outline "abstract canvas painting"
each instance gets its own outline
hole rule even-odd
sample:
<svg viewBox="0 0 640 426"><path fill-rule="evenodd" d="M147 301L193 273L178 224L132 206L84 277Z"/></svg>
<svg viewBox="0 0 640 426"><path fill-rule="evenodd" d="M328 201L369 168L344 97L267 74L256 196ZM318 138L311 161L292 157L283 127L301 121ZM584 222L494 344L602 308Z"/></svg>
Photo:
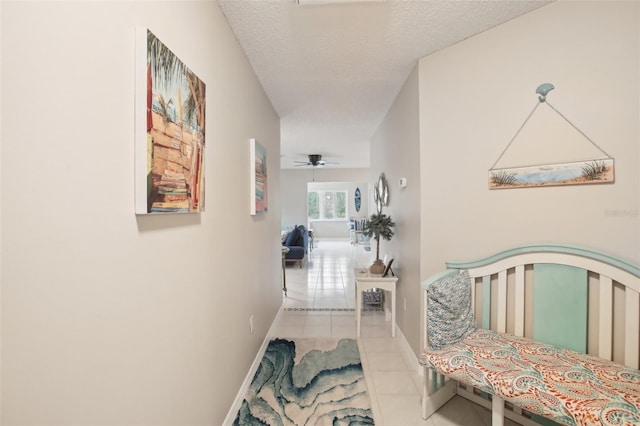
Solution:
<svg viewBox="0 0 640 426"><path fill-rule="evenodd" d="M250 213L253 215L266 213L268 209L267 198L268 200L267 181L267 151L261 144L254 139L250 139L250 162L251 168L250 172L251 186L250 192L251 196L251 206Z"/></svg>
<svg viewBox="0 0 640 426"><path fill-rule="evenodd" d="M169 49L148 29L138 27L136 37L135 154L135 214L195 213L204 211L204 167L205 129L205 84Z"/></svg>

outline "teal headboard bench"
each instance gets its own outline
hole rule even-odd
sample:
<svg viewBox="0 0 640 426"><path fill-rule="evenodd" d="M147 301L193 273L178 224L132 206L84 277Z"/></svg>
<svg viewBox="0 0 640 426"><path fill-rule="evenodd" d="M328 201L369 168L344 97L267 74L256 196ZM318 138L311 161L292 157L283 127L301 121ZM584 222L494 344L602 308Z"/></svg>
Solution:
<svg viewBox="0 0 640 426"><path fill-rule="evenodd" d="M640 266L607 254L584 248L549 244L526 246L510 249L480 260L465 262L446 262L446 270L431 277L422 283L425 311L425 348L429 348L426 320L428 288L466 269L471 277L471 306L478 328L532 339L536 341L609 360L637 370L640 362ZM435 370L425 371L426 376L423 400L423 417L427 418L456 393L491 409L492 404L482 392L439 375ZM503 415L525 425L546 421L518 408L508 406L506 410L501 409L497 417L494 411L494 424L502 424L495 419Z"/></svg>

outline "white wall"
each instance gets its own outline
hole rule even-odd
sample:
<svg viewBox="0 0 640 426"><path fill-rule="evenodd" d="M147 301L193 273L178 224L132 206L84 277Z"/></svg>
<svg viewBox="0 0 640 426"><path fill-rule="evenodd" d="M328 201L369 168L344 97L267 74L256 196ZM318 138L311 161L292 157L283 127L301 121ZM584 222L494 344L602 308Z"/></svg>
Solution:
<svg viewBox="0 0 640 426"><path fill-rule="evenodd" d="M446 260L474 259L520 244L545 242L578 245L599 249L635 261L640 261L639 163L639 2L581 2L559 1L420 60L420 105L422 209L422 278L442 269ZM535 88L548 81L557 87L548 96L549 102L615 159L615 184L498 190L488 191L488 171L520 127L537 101ZM539 142L551 159L561 151L564 140L548 129L538 127Z"/></svg>
<svg viewBox="0 0 640 426"><path fill-rule="evenodd" d="M2 2L2 113L1 214L2 424L111 424L116 425L221 424L280 305L279 173L269 174L269 214L258 217L249 216L249 138L256 137L269 151L269 171L279 169L279 120L215 2ZM202 214L135 217L133 192L134 34L136 26L148 27L206 83L206 212ZM250 336L248 318L253 313L257 330Z"/></svg>
<svg viewBox="0 0 640 426"><path fill-rule="evenodd" d="M421 350L421 318L419 288L421 280L443 268L446 260L474 259L519 244L548 242L581 245L602 250L636 261L640 260L640 218L639 81L639 34L640 12L637 2L557 2L420 60L418 68L412 72L372 140L371 181L384 171L391 186L391 203L385 210L396 222L396 235L391 242L381 242L381 250L398 259L398 324L414 350ZM537 102L536 87L545 82L552 82L557 88L549 94L549 101L616 160L616 183L611 185L573 186L488 191L488 171ZM545 145L533 150L565 160L569 142L547 128L537 135ZM397 183L400 177L408 177L408 188L400 190ZM407 310L402 309L404 297L407 301Z"/></svg>
<svg viewBox="0 0 640 426"><path fill-rule="evenodd" d="M386 253L389 259L394 258L393 270L399 278L397 286L397 324L416 353L420 350L420 305L421 295L419 290L420 278L420 176L419 149L418 70L416 66L407 79L383 121L372 138L371 180L375 182L380 174L384 172L389 184L389 206L383 208L383 213L390 215L395 223L394 230L395 234L391 241L380 240L380 253L381 259ZM401 177L407 178L407 188L400 188L399 183ZM372 253L375 249L375 241L372 241ZM372 206L372 212L377 210Z"/></svg>

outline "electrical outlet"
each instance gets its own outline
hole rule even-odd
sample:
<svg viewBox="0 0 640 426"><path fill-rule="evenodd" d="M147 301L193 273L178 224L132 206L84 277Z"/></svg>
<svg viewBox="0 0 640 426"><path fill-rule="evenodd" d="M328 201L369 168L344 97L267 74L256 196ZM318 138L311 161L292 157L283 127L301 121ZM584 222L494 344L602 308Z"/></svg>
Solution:
<svg viewBox="0 0 640 426"><path fill-rule="evenodd" d="M407 307L407 301L406 297L403 297L403 303L404 311L406 311Z"/></svg>
<svg viewBox="0 0 640 426"><path fill-rule="evenodd" d="M251 315L249 318L250 334L253 334L254 332L254 315Z"/></svg>

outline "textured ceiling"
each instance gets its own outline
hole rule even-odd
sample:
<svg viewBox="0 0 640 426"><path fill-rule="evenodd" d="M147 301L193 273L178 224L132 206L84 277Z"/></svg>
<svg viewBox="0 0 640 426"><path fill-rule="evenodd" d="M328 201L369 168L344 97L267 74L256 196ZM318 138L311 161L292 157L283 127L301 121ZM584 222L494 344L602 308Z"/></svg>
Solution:
<svg viewBox="0 0 640 426"><path fill-rule="evenodd" d="M296 0L217 0L281 120L281 168L290 168L298 161L306 160L308 154L323 154L323 160L340 163L336 167L369 167L370 140L418 59L547 4L548 1L513 0L509 1L422 1L414 0L362 1L343 3L325 0L323 4L298 4Z"/></svg>

